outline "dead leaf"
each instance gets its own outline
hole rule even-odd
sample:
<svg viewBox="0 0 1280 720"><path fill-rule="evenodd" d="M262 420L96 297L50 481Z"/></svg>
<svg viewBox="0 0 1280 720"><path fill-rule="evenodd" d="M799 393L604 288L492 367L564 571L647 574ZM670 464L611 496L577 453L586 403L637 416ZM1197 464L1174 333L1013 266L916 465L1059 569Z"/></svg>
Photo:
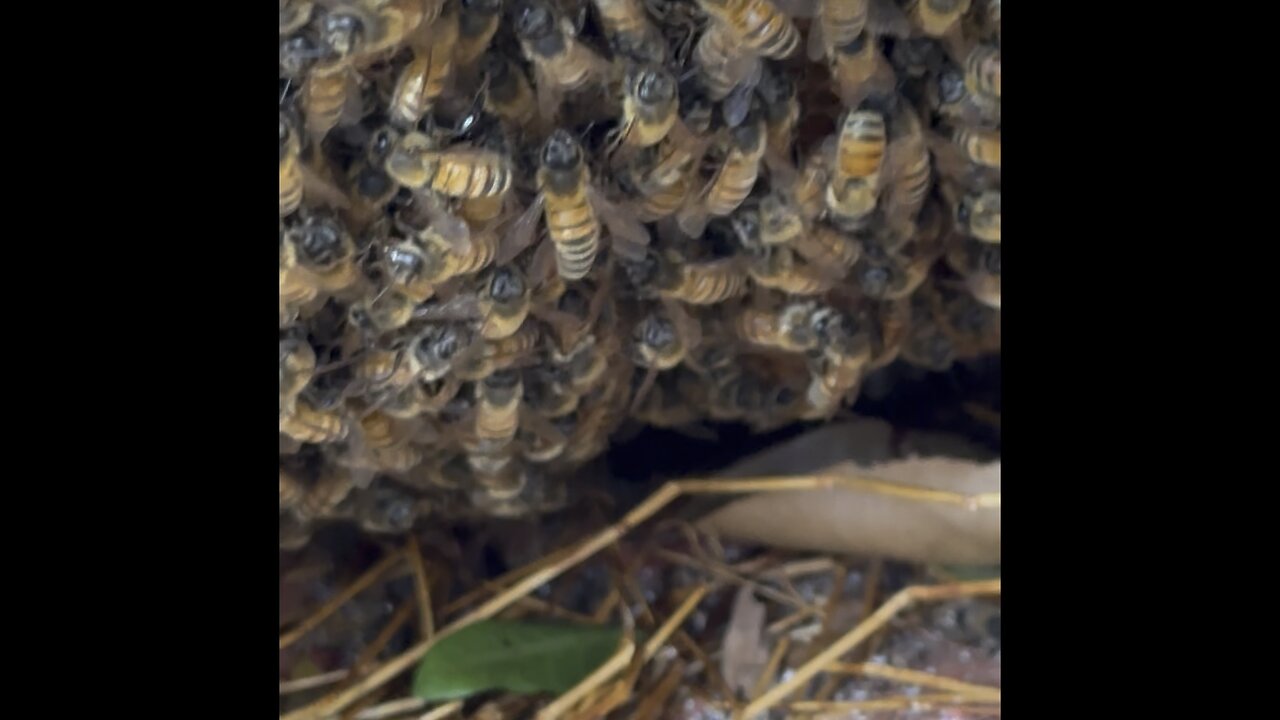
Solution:
<svg viewBox="0 0 1280 720"><path fill-rule="evenodd" d="M884 557L914 562L978 565L1000 563L1000 507L976 509L881 495L866 490L842 488L768 493L738 498L701 518L699 526L728 538L793 549ZM852 473L893 483L970 495L1000 492L1000 462L974 461L983 456L980 450L940 435L918 434L895 439L887 425L870 420L825 427L741 462L724 473L728 477L808 474L845 463ZM946 457L894 459L903 446L972 459Z"/></svg>
<svg viewBox="0 0 1280 720"><path fill-rule="evenodd" d="M732 689L743 697L748 697L757 680L768 663L769 652L763 641L766 616L766 606L755 598L750 586L742 586L735 598L722 647L721 673Z"/></svg>

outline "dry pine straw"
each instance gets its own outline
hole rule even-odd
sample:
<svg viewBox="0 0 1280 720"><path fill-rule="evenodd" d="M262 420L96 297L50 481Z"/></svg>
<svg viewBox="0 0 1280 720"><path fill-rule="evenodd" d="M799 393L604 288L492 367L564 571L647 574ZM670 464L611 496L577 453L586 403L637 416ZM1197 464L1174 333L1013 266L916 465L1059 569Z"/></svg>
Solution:
<svg viewBox="0 0 1280 720"><path fill-rule="evenodd" d="M347 601L368 587L406 558L414 570L423 637L419 643L340 690L283 716L280 720L320 720L337 715L409 669L440 639L468 625L494 616L615 542L681 495L773 492L844 487L925 502L949 504L972 509L1000 507L1000 493L969 496L838 473L734 480L686 480L667 483L620 519L586 540L556 552L509 575L512 585L434 633L430 596L426 591L424 562L415 542L389 553L353 583L280 638L280 649L286 648L324 621ZM751 718L784 701L820 673L846 669L839 660L883 628L894 615L916 602L1000 594L999 579L932 586L911 586L897 592L874 612L794 671L788 678L753 698L746 706L734 705L734 718ZM568 712L574 702L589 695L627 666L632 655L621 648L602 669L543 710L538 718L546 720ZM974 686L961 693L953 684L951 693L884 700L916 707L921 703L956 704L968 702L999 703L999 689ZM692 593L645 646L643 660L648 662L707 593L705 586ZM396 703L407 711L411 698L363 710L356 718L391 717L378 709ZM421 717L444 718L461 707L456 701L430 711ZM797 712L813 712L837 707L819 700L820 706L812 704L794 708ZM695 658L710 676L713 670L705 653ZM746 580L729 569L730 581ZM484 595L477 593L465 598L476 603ZM460 606L455 602L446 607L443 614ZM722 579L727 571L722 566L717 572Z"/></svg>

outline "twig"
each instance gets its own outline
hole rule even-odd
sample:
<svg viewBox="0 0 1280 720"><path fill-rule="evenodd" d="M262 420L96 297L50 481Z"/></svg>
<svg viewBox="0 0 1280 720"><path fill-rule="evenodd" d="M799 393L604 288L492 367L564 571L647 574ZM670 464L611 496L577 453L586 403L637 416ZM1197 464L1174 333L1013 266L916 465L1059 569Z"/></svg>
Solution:
<svg viewBox="0 0 1280 720"><path fill-rule="evenodd" d="M433 709L419 717L418 720L441 720L460 710L463 706L463 701L457 700Z"/></svg>
<svg viewBox="0 0 1280 720"><path fill-rule="evenodd" d="M777 675L780 665L790 646L791 641L790 636L783 636L777 643L765 667L752 690L750 697L755 698L760 696Z"/></svg>
<svg viewBox="0 0 1280 720"><path fill-rule="evenodd" d="M957 695L945 694L923 694L915 697L899 696L862 701L798 701L789 705L789 709L794 713L813 713L822 712L843 713L893 710L904 709L927 710L949 705L986 704L992 702L988 700L976 700Z"/></svg>
<svg viewBox="0 0 1280 720"><path fill-rule="evenodd" d="M414 571L415 585L415 592L420 612L421 629L424 639L430 638L435 632L434 617L430 592L429 580L418 540L414 534L410 533L406 552Z"/></svg>
<svg viewBox="0 0 1280 720"><path fill-rule="evenodd" d="M536 716L537 720L554 720L562 715L598 686L606 681L630 662L636 649L633 640L625 639L617 651L602 665L581 681L576 686L547 705Z"/></svg>
<svg viewBox="0 0 1280 720"><path fill-rule="evenodd" d="M807 476L784 476L737 480L687 480L678 482L681 492L688 494L715 494L773 492L840 488L863 490L889 496L893 496L920 502L933 502L972 509L1000 507L1000 492L969 495L848 475L843 472L831 471Z"/></svg>
<svg viewBox="0 0 1280 720"><path fill-rule="evenodd" d="M885 564L882 557L873 557L870 562L868 567L863 590L862 613L867 614L879 602L879 593ZM857 659L869 659L876 651L884 636L884 628L872 635L864 646L860 648L853 656Z"/></svg>
<svg viewBox="0 0 1280 720"><path fill-rule="evenodd" d="M631 714L632 720L655 720L660 717L662 712L670 698L679 686L685 665L677 658L670 665L655 687L645 693Z"/></svg>
<svg viewBox="0 0 1280 720"><path fill-rule="evenodd" d="M425 705L427 701L416 697L410 697L387 702L365 709L355 715L355 720L379 720L421 710Z"/></svg>
<svg viewBox="0 0 1280 720"><path fill-rule="evenodd" d="M348 676L350 670L340 669L330 672L308 676L298 679L280 682L279 687L279 694L284 695L325 686L339 682Z"/></svg>
<svg viewBox="0 0 1280 720"><path fill-rule="evenodd" d="M381 575L403 558L403 550L393 550L345 589L333 597L304 620L296 627L280 636L279 647L282 650L291 645L319 625L348 601L375 583Z"/></svg>
<svg viewBox="0 0 1280 720"><path fill-rule="evenodd" d="M1000 580L934 586L912 586L899 591L873 613L823 651L819 653L802 666L789 678L750 703L737 717L743 718L753 717L774 705L800 688L826 667L857 646L904 608L917 601L931 601L978 595L1000 594Z"/></svg>
<svg viewBox="0 0 1280 720"><path fill-rule="evenodd" d="M599 624L605 622L609 616L621 601L622 597L620 591L614 586L594 612L591 619L595 623Z"/></svg>
<svg viewBox="0 0 1280 720"><path fill-rule="evenodd" d="M790 606L799 611L820 614L820 610L808 604L801 598L794 597L777 589L737 574L727 567L710 560L700 560L675 551L660 548L654 551L657 556L674 563L697 569L704 570L711 574L736 584L748 586L762 595L782 604Z"/></svg>
<svg viewBox="0 0 1280 720"><path fill-rule="evenodd" d="M697 606L709 591L709 587L705 584L696 587L664 622L654 634L646 641L643 653L645 663L649 662Z"/></svg>
<svg viewBox="0 0 1280 720"><path fill-rule="evenodd" d="M433 637L421 642L383 665L349 689L282 716L282 720L311 720L336 713L364 695L402 673L416 662L442 637L470 624L493 616L538 587L549 582L611 544L684 493L692 494L761 492L832 487L859 487L873 492L906 497L921 502L941 502L969 507L1000 507L999 493L970 496L899 485L841 474L835 475L765 477L752 480L690 480L667 483L616 522L589 538L565 550L554 553L554 563L547 558L533 564L537 569L524 575L525 568L517 572L523 579L441 630ZM701 655L700 660L707 661L705 655L691 639L687 642ZM719 677L708 661L705 671L709 676Z"/></svg>
<svg viewBox="0 0 1280 720"><path fill-rule="evenodd" d="M955 693L987 702L1000 702L1001 688L974 684L922 671L898 668L886 665L873 663L832 663L823 670L829 673L853 674L890 680Z"/></svg>
<svg viewBox="0 0 1280 720"><path fill-rule="evenodd" d="M415 600L406 598L396 610L383 628L370 644L361 651L354 662L351 675L353 679L363 673L367 667L375 661L379 653L388 645L395 635L409 620L412 616L415 608Z"/></svg>

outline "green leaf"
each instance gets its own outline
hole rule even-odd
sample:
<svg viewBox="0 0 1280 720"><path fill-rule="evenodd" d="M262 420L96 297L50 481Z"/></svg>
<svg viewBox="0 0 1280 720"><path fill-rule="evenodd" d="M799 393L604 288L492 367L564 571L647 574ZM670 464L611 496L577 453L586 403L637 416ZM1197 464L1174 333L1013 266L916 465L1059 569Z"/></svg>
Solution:
<svg viewBox="0 0 1280 720"><path fill-rule="evenodd" d="M414 694L429 701L457 699L488 690L503 690L522 693L552 692L562 693L570 689L609 659L617 651L623 632L614 627L531 621L484 620L477 622L443 638L426 653L417 669L414 680Z"/></svg>

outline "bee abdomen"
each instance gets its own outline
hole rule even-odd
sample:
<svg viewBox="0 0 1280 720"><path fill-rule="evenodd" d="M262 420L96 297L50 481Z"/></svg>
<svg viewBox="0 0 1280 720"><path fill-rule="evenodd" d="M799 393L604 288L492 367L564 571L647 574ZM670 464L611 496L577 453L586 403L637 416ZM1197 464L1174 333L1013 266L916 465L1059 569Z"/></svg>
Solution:
<svg viewBox="0 0 1280 720"><path fill-rule="evenodd" d="M754 161L744 159L736 161L731 158L707 198L706 209L711 215L722 216L731 214L748 196L755 184L758 174L758 167Z"/></svg>
<svg viewBox="0 0 1280 720"><path fill-rule="evenodd" d="M298 164L296 158L291 158L280 165L280 217L293 213L301 203L303 192L301 169Z"/></svg>
<svg viewBox="0 0 1280 720"><path fill-rule="evenodd" d="M310 72L304 90L304 102L306 114L307 130L313 142L317 142L337 124L347 97L347 77L345 65L339 61L328 65L315 66Z"/></svg>
<svg viewBox="0 0 1280 720"><path fill-rule="evenodd" d="M682 267L682 280L678 287L673 290L659 293L665 296L695 305L706 305L718 303L745 294L747 287L747 278L736 266L707 267L694 265Z"/></svg>
<svg viewBox="0 0 1280 720"><path fill-rule="evenodd" d="M742 15L745 21L741 27L743 44L763 56L776 59L785 58L795 51L799 43L799 33L790 19L766 1L756 0L755 7L748 7Z"/></svg>
<svg viewBox="0 0 1280 720"><path fill-rule="evenodd" d="M1001 165L1001 139L999 130L971 129L962 129L955 132L954 141L963 151L967 158L978 165L999 169Z"/></svg>
<svg viewBox="0 0 1280 720"><path fill-rule="evenodd" d="M346 436L347 428L338 414L319 411L298 400L293 412L280 416L279 431L300 442L313 443L335 442Z"/></svg>

